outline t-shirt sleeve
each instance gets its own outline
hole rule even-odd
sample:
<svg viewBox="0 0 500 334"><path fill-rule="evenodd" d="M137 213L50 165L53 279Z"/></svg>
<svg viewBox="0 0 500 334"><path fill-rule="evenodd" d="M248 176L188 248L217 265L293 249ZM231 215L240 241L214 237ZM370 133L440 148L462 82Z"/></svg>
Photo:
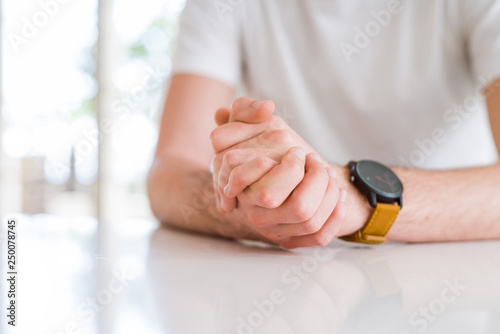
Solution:
<svg viewBox="0 0 500 334"><path fill-rule="evenodd" d="M235 8L218 6L216 0L188 0L182 13L179 33L172 63L172 74L183 73L199 75L218 80L233 87L237 84L241 76L240 32L240 28L238 12Z"/></svg>
<svg viewBox="0 0 500 334"><path fill-rule="evenodd" d="M489 80L495 80L500 78L500 1L496 0L473 0L468 1L464 11L466 27L466 36L469 52L472 70L476 79L483 78Z"/></svg>

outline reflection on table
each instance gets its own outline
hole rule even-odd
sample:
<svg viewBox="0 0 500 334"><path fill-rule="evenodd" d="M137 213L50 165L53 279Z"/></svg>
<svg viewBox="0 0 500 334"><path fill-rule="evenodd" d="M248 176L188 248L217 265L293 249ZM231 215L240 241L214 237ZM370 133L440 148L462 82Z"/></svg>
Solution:
<svg viewBox="0 0 500 334"><path fill-rule="evenodd" d="M163 228L156 231L151 238L148 270L158 309L166 333L215 333L220 334L249 333L500 333L500 255L500 242L479 242L436 244L408 244L390 243L381 246L369 247L336 241L324 248L314 248L291 251L199 236Z"/></svg>
<svg viewBox="0 0 500 334"><path fill-rule="evenodd" d="M93 218L70 219L46 215L28 216L19 215L19 326L14 333L3 321L0 325L0 333L85 334L161 334L308 333L382 333L407 334L430 333L500 333L500 241L438 244L406 244L392 243L371 247L335 241L328 246L290 251L272 247L207 237L165 228L158 228L155 221L132 219L100 224ZM5 261L0 261L3 270Z"/></svg>

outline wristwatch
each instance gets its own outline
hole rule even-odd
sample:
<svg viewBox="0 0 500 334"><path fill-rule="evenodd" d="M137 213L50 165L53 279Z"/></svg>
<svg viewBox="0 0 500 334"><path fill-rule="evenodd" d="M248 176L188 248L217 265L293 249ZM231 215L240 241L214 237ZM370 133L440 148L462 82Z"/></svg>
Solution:
<svg viewBox="0 0 500 334"><path fill-rule="evenodd" d="M393 224L402 207L402 200L403 186L400 180L392 170L380 163L368 160L362 160L357 162L351 161L349 164L351 181L356 187L362 193L366 196L370 205L373 209L367 223L361 229L350 235L344 236L339 238L347 241L356 242L367 244L380 244L386 241L385 237Z"/></svg>

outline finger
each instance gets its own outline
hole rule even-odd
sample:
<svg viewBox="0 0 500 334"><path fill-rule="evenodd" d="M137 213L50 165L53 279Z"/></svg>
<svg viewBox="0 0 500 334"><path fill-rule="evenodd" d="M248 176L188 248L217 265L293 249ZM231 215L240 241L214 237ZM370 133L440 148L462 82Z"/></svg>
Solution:
<svg viewBox="0 0 500 334"><path fill-rule="evenodd" d="M305 234L313 233L314 231L307 233L300 233L297 228L298 224L307 222L318 213L320 206L330 207L330 210L325 217L322 210L323 220L319 226L315 225L316 231L319 230L333 209L330 203L338 199L332 197L336 194L337 198L339 192L333 168L331 176L327 171L327 169L323 166L321 158L316 154L308 154L306 158L305 174L303 179L284 203L278 208L270 210L266 209L257 210L253 213L258 220L270 219L279 224L275 226L270 232L276 235L280 234L284 237L288 237ZM290 225L295 226L286 230L283 229L283 225ZM325 196L329 196L331 202L325 203ZM318 224L316 220L308 223L314 224ZM314 218L319 220L319 217ZM325 210L325 208L320 209Z"/></svg>
<svg viewBox="0 0 500 334"><path fill-rule="evenodd" d="M261 178L273 168L278 165L277 161L265 156L260 156L246 163L239 165L231 170L228 179L227 185L221 191L224 195L231 198L240 195L245 189L247 187Z"/></svg>
<svg viewBox="0 0 500 334"><path fill-rule="evenodd" d="M253 159L257 154L255 149L234 149L226 152L222 155L222 161L220 165L218 170L217 181L217 192L220 197L220 207L222 211L229 212L235 209L237 205L237 199L233 197L229 197L225 195L223 190L227 183L229 178L229 174L233 168ZM222 154L218 154L219 157Z"/></svg>
<svg viewBox="0 0 500 334"><path fill-rule="evenodd" d="M220 125L211 132L210 138L215 154L240 144L246 143L250 146L261 146L265 145L269 146L276 145L277 141L285 143L297 138L292 130L286 127L286 123L278 116L274 116L264 122L257 124L248 124L240 122L232 122ZM307 143L303 142L303 147L308 147Z"/></svg>
<svg viewBox="0 0 500 334"><path fill-rule="evenodd" d="M219 191L220 201L220 208L222 212L229 212L235 209L237 205L237 198L233 197L233 198L228 197L223 194L223 192Z"/></svg>
<svg viewBox="0 0 500 334"><path fill-rule="evenodd" d="M237 199L233 197L229 197L224 194L223 190L228 181L230 171L237 166L248 161L253 159L257 154L256 149L232 149L216 155L217 161L221 155L223 159L218 167L216 187L217 185L217 191L220 201L220 210L224 212L229 212L235 209L237 205Z"/></svg>
<svg viewBox="0 0 500 334"><path fill-rule="evenodd" d="M264 121L270 117L274 111L275 106L273 101L261 101L252 99L248 97L241 97L234 101L232 105L232 111L229 120L231 122L236 121L255 124L256 123L260 123Z"/></svg>
<svg viewBox="0 0 500 334"><path fill-rule="evenodd" d="M218 172L218 181L221 191L227 184L229 180L230 174L233 169L241 165L249 162L259 157L268 158L271 160L275 161L277 165L281 158L274 150L265 148L244 148L242 149L230 149L226 151L220 153L215 156L218 157L222 156L222 160Z"/></svg>
<svg viewBox="0 0 500 334"><path fill-rule="evenodd" d="M319 231L333 210L331 203L337 203L339 191L335 176L329 174L322 164L320 157L316 154L308 154L306 162L306 172L304 178L292 193L288 199L278 208L268 212L262 211L258 211L255 213L258 219L262 215L272 216L277 225L273 226L269 232L275 236L288 237L306 235Z"/></svg>
<svg viewBox="0 0 500 334"><path fill-rule="evenodd" d="M218 183L217 181L218 179L217 174L215 171L215 159L213 160L214 168L214 172L212 173L212 177L214 193L215 201L217 210L220 211L221 211L220 201L220 195L218 187Z"/></svg>
<svg viewBox="0 0 500 334"><path fill-rule="evenodd" d="M282 246L289 249L302 247L323 246L327 245L337 234L345 222L347 213L346 199L347 193L345 189L342 189L340 193L339 200L334 210L320 231L309 235L297 237L293 237L288 241L282 243Z"/></svg>
<svg viewBox="0 0 500 334"><path fill-rule="evenodd" d="M252 170L251 173L260 175L259 177L253 180L250 184L256 181L270 170L274 166L278 165L278 161L273 160L266 156L275 156L276 154L270 150L256 148L258 149L233 149L226 152L223 156L222 163L219 170L217 183L218 189L218 194L220 194L221 206L222 210L228 212L236 208L237 203L236 196L244 190L244 188L234 196L227 196L223 188L227 185L231 171L235 168L258 157L264 162L263 167L265 170L261 171L262 168L258 170Z"/></svg>
<svg viewBox="0 0 500 334"><path fill-rule="evenodd" d="M219 189L218 184L218 174L220 167L222 163L222 155L218 154L217 154L213 157L212 162L212 176L214 192L216 207L218 211L221 211L221 204L220 206L221 201Z"/></svg>
<svg viewBox="0 0 500 334"><path fill-rule="evenodd" d="M215 114L215 120L218 126L225 124L229 122L229 118L231 113L231 110L227 108L221 108L217 110Z"/></svg>
<svg viewBox="0 0 500 334"><path fill-rule="evenodd" d="M324 225L335 208L336 205L339 200L340 192L337 181L334 175L330 174L327 178L324 194L315 205L319 208L312 214L307 211L308 206L297 202L291 202L300 209L295 209L295 213L293 219L303 218L303 222L279 224L274 228L283 236L295 237L313 234L321 230ZM308 201L306 196L300 198L301 203ZM294 208L292 208L287 211L294 210ZM301 205L304 209L300 210ZM303 217L299 217L302 213Z"/></svg>
<svg viewBox="0 0 500 334"><path fill-rule="evenodd" d="M284 143L289 143L292 139L301 141L297 146L309 147L306 142L301 139L279 116L272 116L260 124L250 124L239 122L230 122L219 126L211 132L210 137L214 151L217 153L235 146L236 145L246 143L251 146L260 145L276 145L277 141Z"/></svg>
<svg viewBox="0 0 500 334"><path fill-rule="evenodd" d="M293 147L285 154L280 164L275 167L258 181L249 186L245 191L251 203L258 206L270 209L278 208L286 199L303 179L305 170L305 151L299 147Z"/></svg>
<svg viewBox="0 0 500 334"><path fill-rule="evenodd" d="M262 124L247 124L239 122L232 122L221 125L212 131L210 135L211 142L215 153L218 153L230 148L240 143L251 139L259 135L263 131L265 130L265 126Z"/></svg>
<svg viewBox="0 0 500 334"><path fill-rule="evenodd" d="M273 166L277 165L282 158L281 154L273 149L261 148L245 148L241 149L230 149L219 153L214 156L214 166L218 175L218 181L220 192L227 185L231 171L235 168L241 165L249 162L259 157L268 158L274 162Z"/></svg>
<svg viewBox="0 0 500 334"><path fill-rule="evenodd" d="M276 225L265 226L265 236L276 241L281 240L285 241L290 238L315 233L321 229L333 211L338 200L340 191L334 170L329 168L328 173L321 163L318 158L310 154L308 158L310 157L311 162L307 161L306 163L309 167L303 180L281 207L273 210L260 210L255 212L255 219L261 221L264 219L270 219L276 222L281 222ZM314 196L313 201L309 201L310 196Z"/></svg>

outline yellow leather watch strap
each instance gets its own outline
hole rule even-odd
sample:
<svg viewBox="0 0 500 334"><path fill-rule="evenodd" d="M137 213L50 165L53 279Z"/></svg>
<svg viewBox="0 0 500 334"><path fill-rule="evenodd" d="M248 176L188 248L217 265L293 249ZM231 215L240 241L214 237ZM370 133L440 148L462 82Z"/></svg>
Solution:
<svg viewBox="0 0 500 334"><path fill-rule="evenodd" d="M368 244L379 244L385 242L386 240L385 236L393 224L400 211L401 207L398 205L393 204L377 203L370 216L368 221L364 227L358 231L350 235L342 237L343 240Z"/></svg>

